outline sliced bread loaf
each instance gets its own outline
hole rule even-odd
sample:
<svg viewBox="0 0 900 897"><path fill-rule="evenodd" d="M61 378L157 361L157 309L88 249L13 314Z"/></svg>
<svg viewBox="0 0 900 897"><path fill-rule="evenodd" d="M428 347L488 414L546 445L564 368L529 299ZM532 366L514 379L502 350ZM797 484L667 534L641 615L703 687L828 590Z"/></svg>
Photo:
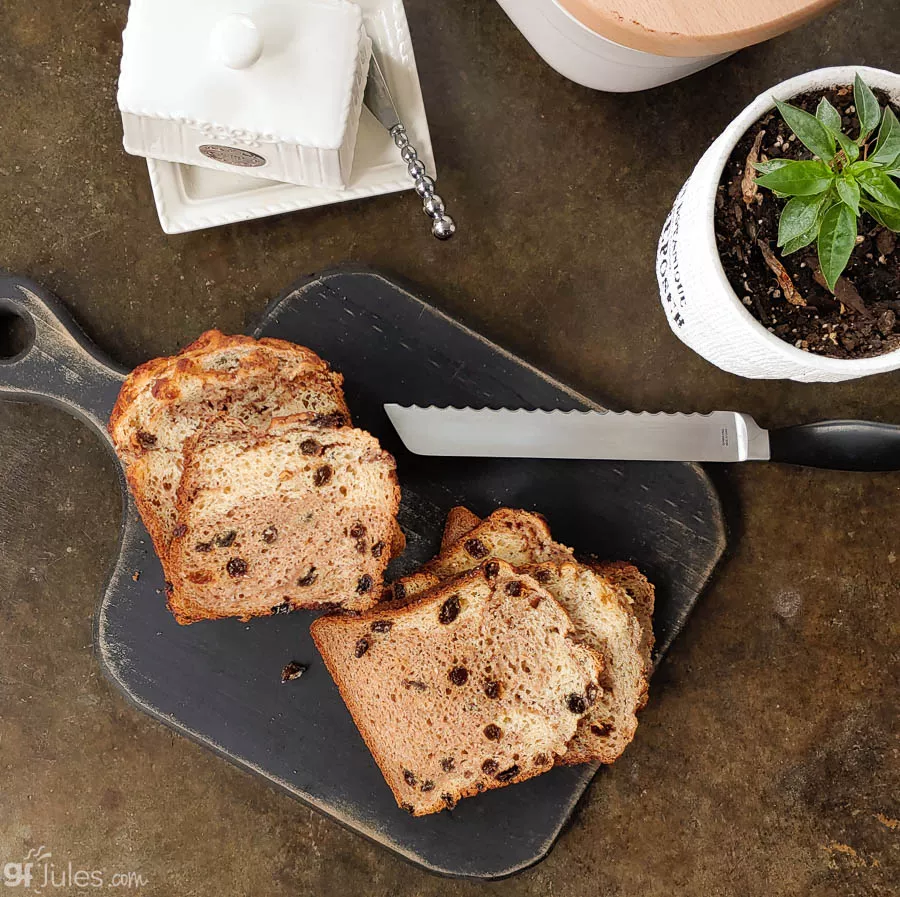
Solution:
<svg viewBox="0 0 900 897"><path fill-rule="evenodd" d="M329 369L328 364L310 349L281 340L265 338L258 340L243 335L229 336L212 329L173 356L153 359L138 367L126 378L111 414L108 428L120 456L135 452L139 454L155 444L156 433L149 429L149 419L166 400L178 400L189 377L200 378L202 383L231 385L249 372L258 377L264 371L291 379L312 372L326 373Z"/></svg>
<svg viewBox="0 0 900 897"><path fill-rule="evenodd" d="M389 559L399 499L394 460L369 433L348 427L332 428L312 425L309 414L274 419L264 433L232 418L217 418L185 444L184 470L177 496L178 517L167 558L170 608L180 623L234 616L242 619L299 608L337 606L360 611L372 605L381 593L383 572Z"/></svg>
<svg viewBox="0 0 900 897"><path fill-rule="evenodd" d="M596 761L611 763L618 758L633 738L638 724L636 714L646 701L648 681L641 649L642 630L629 601L623 601L621 592L590 568L575 562L520 568L543 586L560 604L571 618L575 637L599 653L604 661L604 670L600 680L601 690L597 699L582 719L566 753L559 762L566 765Z"/></svg>
<svg viewBox="0 0 900 897"><path fill-rule="evenodd" d="M493 559L475 570L450 580L423 598L400 607L380 606L361 616L327 615L312 623L312 636L356 724L400 806L418 817L453 806L458 799L530 778L551 768L597 695L602 662L594 651L570 639L571 622L558 603L536 581Z"/></svg>
<svg viewBox="0 0 900 897"><path fill-rule="evenodd" d="M510 516L495 512L474 531L463 533L456 542L475 538L491 547L492 555L508 561L513 556L520 569L538 579L571 616L577 637L604 656L603 692L595 705L582 721L567 753L560 763L613 762L633 738L637 725L636 713L645 705L647 699L652 637L653 587L633 565L616 562L586 566L567 560L562 563L537 563L550 533L545 521L533 514L526 531L538 535L523 542L507 537ZM441 580L435 573L423 571L395 582L391 598L411 600L436 587ZM448 520L448 528L460 521L478 519L468 511L468 518L454 510ZM425 566L427 570L442 570L443 564L440 558ZM518 522L524 512L513 512ZM506 522L507 526L497 526L497 520ZM563 548L554 543L556 553Z"/></svg>
<svg viewBox="0 0 900 897"><path fill-rule="evenodd" d="M224 413L254 427L265 427L274 415L287 416L305 411L319 415L322 422L341 426L351 423L341 387L342 378L311 350L279 340L254 340L248 337L228 337L212 330L174 358L156 359L137 369L123 385L109 427L139 511L160 557L165 558L175 521L175 496L181 477L183 443L214 417Z"/></svg>

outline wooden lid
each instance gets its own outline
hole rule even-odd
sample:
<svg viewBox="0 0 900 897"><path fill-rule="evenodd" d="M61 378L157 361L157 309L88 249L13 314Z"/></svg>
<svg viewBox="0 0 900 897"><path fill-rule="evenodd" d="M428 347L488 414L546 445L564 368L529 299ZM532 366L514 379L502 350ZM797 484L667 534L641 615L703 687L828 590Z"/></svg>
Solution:
<svg viewBox="0 0 900 897"><path fill-rule="evenodd" d="M734 51L788 31L835 5L840 0L556 0L559 5L590 30L620 45L657 55L678 57L715 55Z"/></svg>

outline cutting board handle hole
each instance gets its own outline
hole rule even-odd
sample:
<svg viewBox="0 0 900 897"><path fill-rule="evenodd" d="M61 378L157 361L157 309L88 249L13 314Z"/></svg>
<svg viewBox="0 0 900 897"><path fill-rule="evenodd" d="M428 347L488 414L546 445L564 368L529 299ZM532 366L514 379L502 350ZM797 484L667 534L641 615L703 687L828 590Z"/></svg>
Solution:
<svg viewBox="0 0 900 897"><path fill-rule="evenodd" d="M34 325L30 316L20 312L13 307L0 305L0 360L13 361L25 355L33 346L35 335Z"/></svg>

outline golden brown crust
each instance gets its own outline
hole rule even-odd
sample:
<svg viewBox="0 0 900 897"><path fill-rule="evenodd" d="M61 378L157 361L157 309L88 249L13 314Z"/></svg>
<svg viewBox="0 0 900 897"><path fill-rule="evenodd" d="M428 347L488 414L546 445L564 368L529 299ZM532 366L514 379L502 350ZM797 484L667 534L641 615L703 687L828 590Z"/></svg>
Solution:
<svg viewBox="0 0 900 897"><path fill-rule="evenodd" d="M448 549L457 541L481 523L481 519L466 507L462 506L454 506L448 513L445 525L440 548L442 552Z"/></svg>

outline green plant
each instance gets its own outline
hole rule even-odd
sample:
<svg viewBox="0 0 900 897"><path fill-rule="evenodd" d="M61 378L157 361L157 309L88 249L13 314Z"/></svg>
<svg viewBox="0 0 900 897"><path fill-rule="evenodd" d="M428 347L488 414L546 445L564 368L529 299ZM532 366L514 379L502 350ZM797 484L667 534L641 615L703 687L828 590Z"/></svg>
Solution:
<svg viewBox="0 0 900 897"><path fill-rule="evenodd" d="M854 85L854 99L860 130L856 140L843 133L841 115L824 96L813 115L795 106L775 100L776 106L790 129L816 158L807 162L778 159L756 163L757 184L788 200L781 212L779 222L778 245L785 256L816 242L821 272L831 290L846 267L856 242L859 218L864 211L880 224L894 232L900 232L900 189L893 179L900 178L900 122L889 106L882 110L874 93L857 74Z"/></svg>

